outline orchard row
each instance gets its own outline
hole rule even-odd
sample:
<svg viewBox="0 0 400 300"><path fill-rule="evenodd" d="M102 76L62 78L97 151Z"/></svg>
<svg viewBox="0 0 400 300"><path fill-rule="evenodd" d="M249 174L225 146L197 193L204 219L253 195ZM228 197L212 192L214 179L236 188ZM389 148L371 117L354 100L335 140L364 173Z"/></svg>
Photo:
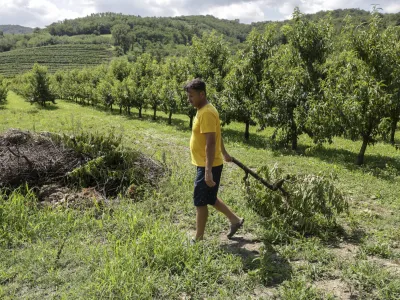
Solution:
<svg viewBox="0 0 400 300"><path fill-rule="evenodd" d="M363 140L357 162L362 165L366 148L381 136L394 143L394 136L400 116L400 31L398 27L382 29L380 15L375 11L367 24L354 24L349 16L346 20L340 35L335 35L330 19L326 18L316 22L308 20L296 9L290 23L279 29L273 25L268 25L263 33L253 30L247 38L244 49L233 55L222 37L213 32L194 39L186 57L170 57L159 62L149 54L140 55L133 63L123 59L115 59L108 65L63 72L59 71L50 76L42 66L35 65L32 71L16 78L10 87L29 100L44 103L55 98L68 99L95 106L101 105L111 109L115 105L120 108L120 112L129 114L132 108L138 108L140 118L143 108L153 108L155 120L158 109L168 113L170 122L174 113L186 113L192 121L195 111L188 103L184 86L188 80L199 77L207 81L207 97L218 109L224 124L234 120L245 124L245 138L249 139L249 126L257 124L261 129L270 126L276 128L272 138L276 143L296 149L299 135L306 133L317 143L331 142L335 136L343 136L355 140Z"/></svg>

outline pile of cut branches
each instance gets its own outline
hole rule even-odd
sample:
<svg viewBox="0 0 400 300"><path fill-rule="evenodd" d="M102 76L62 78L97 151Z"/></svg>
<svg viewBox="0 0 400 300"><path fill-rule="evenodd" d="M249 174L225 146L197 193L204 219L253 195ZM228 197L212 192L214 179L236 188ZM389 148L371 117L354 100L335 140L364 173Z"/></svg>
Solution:
<svg viewBox="0 0 400 300"><path fill-rule="evenodd" d="M264 166L260 167L256 172L247 167L236 159L233 159L235 163L246 172L245 181L245 185L246 197L249 205L256 213L262 217L265 224L266 229L272 231L274 236L271 238L275 240L283 239L285 235L295 232L302 234L318 234L328 229L334 229L337 225L337 215L343 212L348 212L348 201L342 192L336 187L334 183L337 179L336 175L332 174L288 174L284 175L284 171L276 164L271 168ZM248 174L252 175L256 180L249 179Z"/></svg>
<svg viewBox="0 0 400 300"><path fill-rule="evenodd" d="M82 188L93 188L104 196L114 196L121 194L132 196L138 193L141 188L145 189L150 186L154 187L165 173L164 168L161 164L137 151L121 147L122 136L111 133L105 135L82 132L76 135L55 134L47 132L38 134L20 130L12 129L0 136L0 189L5 188L13 189L25 184L32 188L39 188L50 185L62 186L78 190Z"/></svg>
<svg viewBox="0 0 400 300"><path fill-rule="evenodd" d="M46 183L58 181L64 177L66 173L86 163L86 159L74 150L70 148L65 147L61 144L54 142L49 134L44 133L40 134L33 134L29 132L12 129L0 136L0 188L5 187L15 188L26 183L33 186L40 186Z"/></svg>

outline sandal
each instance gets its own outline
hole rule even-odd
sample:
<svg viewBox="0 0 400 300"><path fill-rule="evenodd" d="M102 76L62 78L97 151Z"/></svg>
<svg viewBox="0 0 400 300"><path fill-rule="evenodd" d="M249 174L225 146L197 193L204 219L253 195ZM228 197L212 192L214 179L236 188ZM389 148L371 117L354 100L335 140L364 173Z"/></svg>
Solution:
<svg viewBox="0 0 400 300"><path fill-rule="evenodd" d="M230 231L227 236L229 240L230 239L234 236L233 235L237 232L237 230L241 228L244 222L244 219L241 219L240 222L235 224L231 224L230 229Z"/></svg>

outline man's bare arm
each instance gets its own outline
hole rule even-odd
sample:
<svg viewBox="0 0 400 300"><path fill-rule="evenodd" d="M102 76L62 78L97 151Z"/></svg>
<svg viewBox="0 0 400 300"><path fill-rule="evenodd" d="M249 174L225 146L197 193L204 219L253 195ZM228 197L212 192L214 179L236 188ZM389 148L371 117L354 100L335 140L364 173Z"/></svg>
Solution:
<svg viewBox="0 0 400 300"><path fill-rule="evenodd" d="M215 186L216 184L213 180L212 171L212 167L215 157L216 135L215 131L210 133L205 133L206 141L206 157L205 176L205 180L207 185L211 187Z"/></svg>
<svg viewBox="0 0 400 300"><path fill-rule="evenodd" d="M221 137L221 150L223 155L226 162L231 162L232 160L232 158L228 153L225 148L222 136Z"/></svg>

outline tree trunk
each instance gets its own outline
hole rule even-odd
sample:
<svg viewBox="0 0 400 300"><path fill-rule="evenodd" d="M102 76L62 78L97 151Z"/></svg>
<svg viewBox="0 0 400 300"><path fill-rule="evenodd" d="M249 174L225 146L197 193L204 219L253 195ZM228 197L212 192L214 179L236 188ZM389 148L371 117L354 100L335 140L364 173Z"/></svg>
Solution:
<svg viewBox="0 0 400 300"><path fill-rule="evenodd" d="M189 128L192 129L193 127L193 119L194 117L193 116L189 116L190 120Z"/></svg>
<svg viewBox="0 0 400 300"><path fill-rule="evenodd" d="M142 118L142 108L140 105L139 110L139 118Z"/></svg>
<svg viewBox="0 0 400 300"><path fill-rule="evenodd" d="M362 146L358 155L356 164L359 165L365 164L364 163L364 159L365 153L368 143L369 138L367 137L363 137L363 141Z"/></svg>
<svg viewBox="0 0 400 300"><path fill-rule="evenodd" d="M171 125L172 123L172 111L169 112L168 124Z"/></svg>
<svg viewBox="0 0 400 300"><path fill-rule="evenodd" d="M154 107L153 108L153 120L156 120L156 116L157 108L156 106Z"/></svg>
<svg viewBox="0 0 400 300"><path fill-rule="evenodd" d="M249 139L249 136L250 122L248 119L245 123L246 125L245 131L245 135L244 136L246 141L250 140Z"/></svg>
<svg viewBox="0 0 400 300"><path fill-rule="evenodd" d="M291 131L291 136L292 150L295 150L295 152L298 148L298 140L297 131L297 127L294 121L295 120L292 120Z"/></svg>
<svg viewBox="0 0 400 300"><path fill-rule="evenodd" d="M120 106L120 108L119 113L122 114L122 106Z"/></svg>
<svg viewBox="0 0 400 300"><path fill-rule="evenodd" d="M129 105L128 110L128 115L131 115L131 107Z"/></svg>
<svg viewBox="0 0 400 300"><path fill-rule="evenodd" d="M397 127L398 119L399 121L399 116L395 116L397 117L392 117L391 128L390 142L393 146L395 143L395 135Z"/></svg>
<svg viewBox="0 0 400 300"><path fill-rule="evenodd" d="M292 150L295 150L295 152L298 148L298 143L297 134L293 133L292 136Z"/></svg>

